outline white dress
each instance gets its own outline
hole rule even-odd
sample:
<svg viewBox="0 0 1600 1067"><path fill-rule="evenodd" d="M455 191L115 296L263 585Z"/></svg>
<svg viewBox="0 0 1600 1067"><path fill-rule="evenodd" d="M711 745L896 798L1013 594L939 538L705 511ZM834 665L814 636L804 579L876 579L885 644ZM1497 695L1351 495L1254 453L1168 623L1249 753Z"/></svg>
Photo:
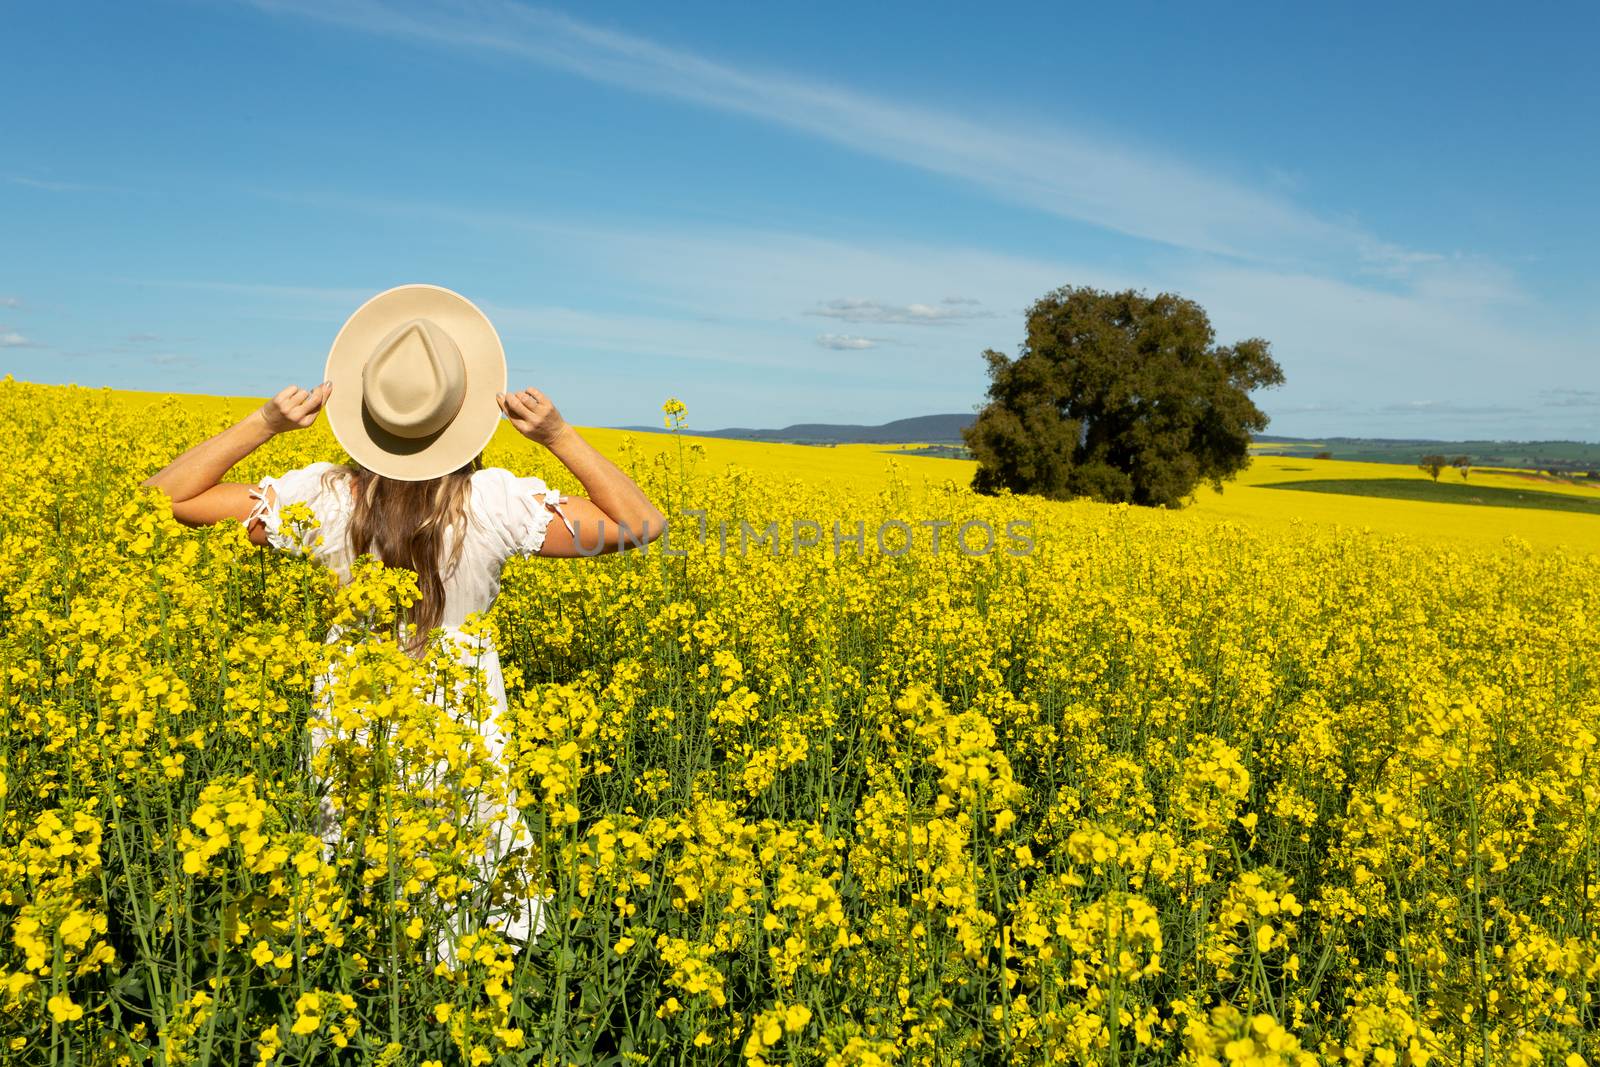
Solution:
<svg viewBox="0 0 1600 1067"><path fill-rule="evenodd" d="M502 761L505 740L497 722L507 703L498 651L487 637L471 637L459 629L470 614L488 610L499 591L501 570L508 559L538 552L551 519L559 515L571 531L572 523L558 506L567 499L538 478L517 476L502 468L486 468L472 473L467 509L466 535L457 566L444 578L445 602L440 627L454 642L460 660L481 666L491 713L475 724L494 760ZM316 462L275 477L265 477L250 492L257 503L248 520L262 519L270 547L293 554L305 554L298 539L282 526L279 507L290 502L304 502L317 518L322 541L310 555L334 571L342 584L349 581L353 558L346 531L354 500L346 477L323 478L336 464ZM485 884L491 879L499 858L529 840L519 810L513 802L503 809L491 807L486 800L479 803L476 816L491 829L490 852L479 858L479 872ZM539 901L533 898L524 912L486 920L510 938L524 941L540 932L545 924ZM340 839L340 814L324 795L319 830L330 858ZM326 675L315 680L313 691L322 715L329 710L322 698L332 680ZM308 762L328 738L325 729L313 724ZM443 549L447 560L459 531L454 525L446 531ZM340 638L337 626L326 637L330 644ZM441 942L441 952L454 961L448 944ZM275 500L267 500L265 489L273 488Z"/></svg>

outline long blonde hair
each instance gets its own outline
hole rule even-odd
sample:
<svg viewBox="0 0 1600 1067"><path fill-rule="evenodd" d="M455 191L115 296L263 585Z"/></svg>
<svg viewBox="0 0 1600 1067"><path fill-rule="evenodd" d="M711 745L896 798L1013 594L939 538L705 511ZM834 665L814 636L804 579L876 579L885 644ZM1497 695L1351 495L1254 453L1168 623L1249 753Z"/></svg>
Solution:
<svg viewBox="0 0 1600 1067"><path fill-rule="evenodd" d="M403 617L410 631L405 648L414 656L422 654L430 631L441 624L445 601L445 581L458 565L463 545L472 473L483 468L482 454L453 472L425 481L399 481L370 472L353 461L328 473L348 472L354 505L346 529L352 557L371 552L386 565L408 569L416 573L421 596ZM454 526L456 533L448 560L442 560L446 532Z"/></svg>

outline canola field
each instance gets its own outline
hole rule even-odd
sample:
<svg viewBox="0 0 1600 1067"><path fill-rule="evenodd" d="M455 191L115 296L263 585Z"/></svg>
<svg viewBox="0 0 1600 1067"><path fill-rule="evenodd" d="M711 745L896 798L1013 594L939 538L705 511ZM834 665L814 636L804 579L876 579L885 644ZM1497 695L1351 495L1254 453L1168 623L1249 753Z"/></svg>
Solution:
<svg viewBox="0 0 1600 1067"><path fill-rule="evenodd" d="M973 495L960 462L591 432L672 518L671 545L601 559L512 561L486 627L501 649L510 701L506 766L492 764L460 711L418 698L427 685L467 682L445 655L413 662L383 637L415 583L369 560L345 589L311 560L252 547L238 523L190 530L140 480L260 403L21 384L0 388L0 979L0 1060L9 1064L1311 1064L1600 1064L1600 566L1590 517L1325 497L1233 485L1182 513ZM347 802L352 832L331 859L312 830L317 801L303 758L314 676L332 668L359 697L335 713L368 729L332 747L331 788ZM438 935L507 890L547 899L551 923L526 950L469 931L453 965L433 953ZM477 794L519 796L535 844L494 886L472 883ZM341 454L323 424L273 440L229 476L243 482ZM551 458L503 427L487 461L579 490ZM1252 498L1286 510L1300 497L1341 517L1245 513ZM333 622L368 640L325 646ZM1453 537L1444 516L1485 512Z"/></svg>

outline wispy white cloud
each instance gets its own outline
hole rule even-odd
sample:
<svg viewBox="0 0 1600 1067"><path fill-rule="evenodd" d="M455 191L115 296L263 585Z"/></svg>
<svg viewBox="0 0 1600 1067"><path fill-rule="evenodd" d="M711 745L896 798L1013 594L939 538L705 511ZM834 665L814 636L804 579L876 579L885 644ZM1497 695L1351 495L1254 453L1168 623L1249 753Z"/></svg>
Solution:
<svg viewBox="0 0 1600 1067"><path fill-rule="evenodd" d="M992 316L992 312L970 308L979 302L963 300L958 303L942 302L938 305L915 303L898 305L860 298L836 298L806 312L809 315L832 318L851 323L870 323L935 325Z"/></svg>
<svg viewBox="0 0 1600 1067"><path fill-rule="evenodd" d="M849 335L826 333L817 336L816 343L822 347L834 350L863 350L875 348L879 342L870 338Z"/></svg>
<svg viewBox="0 0 1600 1067"><path fill-rule="evenodd" d="M1361 264L1402 273L1431 255L1397 247L1346 221L1330 221L1271 190L1252 187L1154 149L1115 142L1030 115L943 111L771 70L747 69L511 0L485 0L469 5L417 0L251 0L263 10L335 24L357 32L508 55L604 83L760 119L867 154L971 183L1001 198L1071 219L1166 245L1254 259L1293 262L1336 260L1351 270Z"/></svg>
<svg viewBox="0 0 1600 1067"><path fill-rule="evenodd" d="M12 309L22 309L25 305L21 298L13 295L0 295L0 307Z"/></svg>
<svg viewBox="0 0 1600 1067"><path fill-rule="evenodd" d="M0 325L0 348L26 348L41 347L33 341L16 330L14 330Z"/></svg>

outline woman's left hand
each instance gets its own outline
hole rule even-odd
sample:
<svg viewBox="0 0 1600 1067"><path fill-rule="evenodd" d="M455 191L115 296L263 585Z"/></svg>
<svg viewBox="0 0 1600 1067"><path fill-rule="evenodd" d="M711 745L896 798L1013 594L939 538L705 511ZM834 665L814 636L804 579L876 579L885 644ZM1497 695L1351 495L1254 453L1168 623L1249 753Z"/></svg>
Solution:
<svg viewBox="0 0 1600 1067"><path fill-rule="evenodd" d="M325 381L309 392L296 386L286 387L265 403L259 411L271 432L275 434L309 427L316 421L317 415L331 392L331 382Z"/></svg>

